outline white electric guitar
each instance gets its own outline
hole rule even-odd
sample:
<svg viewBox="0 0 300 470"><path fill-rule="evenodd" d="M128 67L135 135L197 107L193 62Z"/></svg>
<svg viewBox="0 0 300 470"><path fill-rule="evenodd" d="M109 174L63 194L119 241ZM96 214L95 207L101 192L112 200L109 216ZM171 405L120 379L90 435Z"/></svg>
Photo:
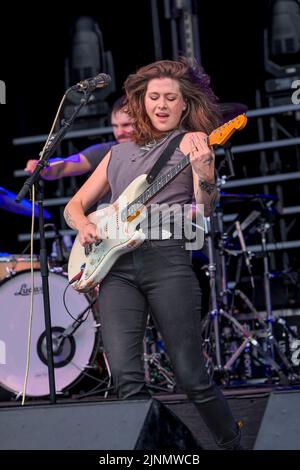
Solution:
<svg viewBox="0 0 300 470"><path fill-rule="evenodd" d="M189 165L189 156L185 156L180 162L165 174L156 178L154 182L149 185L146 174L141 175L132 182L115 202L105 209L98 210L88 215L88 219L98 227L101 238L99 242L90 244L84 247L80 244L78 235L75 240L69 257L68 272L69 281L78 292L88 292L100 283L108 273L115 262L123 254L133 250L143 243L145 236L143 230L136 228L146 216L146 210L145 205L168 184L185 168ZM223 145L235 131L243 129L247 122L247 117L243 113L213 131L209 136L209 145Z"/></svg>

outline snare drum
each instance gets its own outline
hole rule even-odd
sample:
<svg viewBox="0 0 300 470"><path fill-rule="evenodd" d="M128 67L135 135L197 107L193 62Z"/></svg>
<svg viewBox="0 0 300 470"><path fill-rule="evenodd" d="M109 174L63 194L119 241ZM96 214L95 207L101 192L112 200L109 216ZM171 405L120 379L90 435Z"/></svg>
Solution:
<svg viewBox="0 0 300 470"><path fill-rule="evenodd" d="M30 269L30 255L6 254L8 255L0 255L0 281L10 277L17 272L26 270ZM39 258L37 255L33 255L33 266L35 270L40 268Z"/></svg>
<svg viewBox="0 0 300 470"><path fill-rule="evenodd" d="M90 374L98 359L101 348L101 337L94 307L85 320L72 335L57 345L61 335L74 321L68 314L63 302L63 296L67 283L67 278L59 274L49 272L49 288L53 345L53 355L55 371L56 392L65 392L78 383L85 375ZM31 281L30 271L22 271L4 281L0 287L1 304L0 323L0 338L5 347L5 361L0 366L0 386L17 395L22 393L26 366L27 343L29 316ZM29 374L26 395L32 397L49 395L48 370L46 356L45 326L41 278L40 271L36 271L34 286L34 303ZM79 314L88 309L90 302L86 296L77 292L70 286L66 291L65 300L67 308L75 319Z"/></svg>

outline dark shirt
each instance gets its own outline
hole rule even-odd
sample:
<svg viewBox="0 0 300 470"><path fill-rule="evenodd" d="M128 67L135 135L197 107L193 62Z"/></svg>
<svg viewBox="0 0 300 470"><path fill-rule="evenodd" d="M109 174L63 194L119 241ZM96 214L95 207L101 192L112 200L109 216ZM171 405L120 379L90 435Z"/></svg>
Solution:
<svg viewBox="0 0 300 470"><path fill-rule="evenodd" d="M83 154L87 159L91 166L91 171L93 172L104 157L110 150L112 146L116 144L115 140L108 142L97 144L95 144L87 148L80 152L79 153Z"/></svg>
<svg viewBox="0 0 300 470"><path fill-rule="evenodd" d="M91 165L91 173L95 170L106 154L110 151L111 147L117 143L116 141L104 142L106 143L95 144L85 149L79 153L83 154ZM99 201L98 205L104 204L108 204L111 199L111 193L110 191ZM90 208L89 213L94 211L97 209L97 205Z"/></svg>

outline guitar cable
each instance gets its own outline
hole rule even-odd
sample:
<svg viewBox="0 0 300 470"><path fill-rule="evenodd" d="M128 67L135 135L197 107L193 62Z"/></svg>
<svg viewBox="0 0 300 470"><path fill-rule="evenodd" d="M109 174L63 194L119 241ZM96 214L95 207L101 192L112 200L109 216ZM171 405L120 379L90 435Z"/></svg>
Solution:
<svg viewBox="0 0 300 470"><path fill-rule="evenodd" d="M68 314L74 321L80 325L81 324L87 319L90 313L92 307L95 303L97 299L95 299L91 302L89 304L84 311L79 314L80 315L81 315L87 312L87 314L85 318L79 320L73 316L67 307L66 302L66 293L71 283L72 282L69 282L64 290L63 297L63 303L66 310Z"/></svg>

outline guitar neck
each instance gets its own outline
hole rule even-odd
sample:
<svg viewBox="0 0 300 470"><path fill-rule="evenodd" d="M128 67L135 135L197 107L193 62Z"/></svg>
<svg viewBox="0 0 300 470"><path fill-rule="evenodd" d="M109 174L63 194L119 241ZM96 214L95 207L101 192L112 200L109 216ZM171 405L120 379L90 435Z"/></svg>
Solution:
<svg viewBox="0 0 300 470"><path fill-rule="evenodd" d="M168 184L182 171L189 165L189 155L187 155L175 166L170 169L166 174L162 175L155 180L141 195L128 206L127 213L129 215L133 215L139 206L146 205L154 196L165 188L167 184Z"/></svg>

